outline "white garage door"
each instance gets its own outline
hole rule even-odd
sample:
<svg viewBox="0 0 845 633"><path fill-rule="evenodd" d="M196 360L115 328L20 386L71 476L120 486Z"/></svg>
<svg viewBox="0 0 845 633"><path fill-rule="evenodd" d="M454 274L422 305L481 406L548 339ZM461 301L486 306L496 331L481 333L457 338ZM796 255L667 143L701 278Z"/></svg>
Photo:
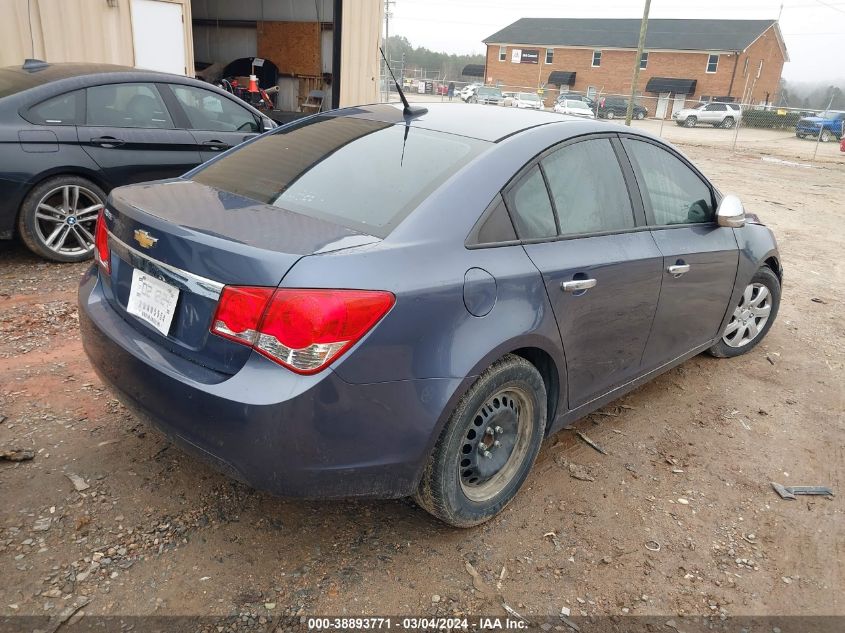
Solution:
<svg viewBox="0 0 845 633"><path fill-rule="evenodd" d="M185 36L182 5L158 0L131 0L131 14L136 67L173 73L183 75L187 74L185 55Z"/></svg>

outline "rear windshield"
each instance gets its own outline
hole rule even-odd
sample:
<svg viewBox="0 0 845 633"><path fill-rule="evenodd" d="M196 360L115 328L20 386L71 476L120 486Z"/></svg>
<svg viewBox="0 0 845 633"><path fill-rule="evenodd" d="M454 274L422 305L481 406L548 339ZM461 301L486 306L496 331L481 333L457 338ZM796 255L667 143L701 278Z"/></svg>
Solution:
<svg viewBox="0 0 845 633"><path fill-rule="evenodd" d="M330 117L320 116L281 128L192 173L191 179L199 183L243 196L290 211L340 224L361 232L383 238L422 201L462 166L492 144L484 141L407 126L349 117Z"/></svg>

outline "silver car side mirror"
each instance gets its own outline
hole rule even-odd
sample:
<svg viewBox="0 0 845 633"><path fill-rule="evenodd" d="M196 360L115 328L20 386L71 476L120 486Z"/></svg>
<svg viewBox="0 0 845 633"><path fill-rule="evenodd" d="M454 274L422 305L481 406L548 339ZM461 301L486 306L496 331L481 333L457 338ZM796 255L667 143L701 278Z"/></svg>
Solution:
<svg viewBox="0 0 845 633"><path fill-rule="evenodd" d="M716 216L718 225L724 227L739 228L745 225L746 219L743 204L737 196L728 194L723 197L717 209Z"/></svg>

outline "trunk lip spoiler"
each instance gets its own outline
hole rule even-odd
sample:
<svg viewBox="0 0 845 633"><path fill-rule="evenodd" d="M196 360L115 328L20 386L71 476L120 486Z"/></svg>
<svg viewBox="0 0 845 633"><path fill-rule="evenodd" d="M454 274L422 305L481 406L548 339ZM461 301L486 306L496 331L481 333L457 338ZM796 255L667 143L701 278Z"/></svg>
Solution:
<svg viewBox="0 0 845 633"><path fill-rule="evenodd" d="M224 288L224 284L201 276L165 263L135 249L118 238L112 232L107 230L111 250L120 256L130 265L137 269L157 277L183 290L217 301Z"/></svg>

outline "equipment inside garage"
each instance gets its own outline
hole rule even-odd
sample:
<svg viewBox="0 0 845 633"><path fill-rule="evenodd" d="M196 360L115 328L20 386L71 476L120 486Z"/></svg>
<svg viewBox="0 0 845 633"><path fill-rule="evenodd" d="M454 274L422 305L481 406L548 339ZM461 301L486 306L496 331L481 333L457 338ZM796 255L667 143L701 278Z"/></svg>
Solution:
<svg viewBox="0 0 845 633"><path fill-rule="evenodd" d="M197 76L233 92L259 108L266 110L272 118L284 121L334 107L338 104L335 86L339 59L334 53L339 37L338 9L342 10L342 3L331 0L241 0L234 2L219 0L191 0L192 29L195 71Z"/></svg>

